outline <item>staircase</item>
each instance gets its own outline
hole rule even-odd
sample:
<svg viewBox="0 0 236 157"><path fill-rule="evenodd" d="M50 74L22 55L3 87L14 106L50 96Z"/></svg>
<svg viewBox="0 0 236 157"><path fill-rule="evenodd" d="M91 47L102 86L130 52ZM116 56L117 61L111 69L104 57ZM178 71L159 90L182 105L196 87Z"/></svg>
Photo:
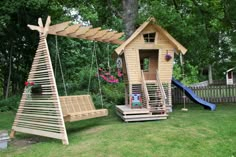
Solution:
<svg viewBox="0 0 236 157"><path fill-rule="evenodd" d="M135 94L136 93L137 94L141 94L142 90L141 89L141 84L132 84L132 93Z"/></svg>
<svg viewBox="0 0 236 157"><path fill-rule="evenodd" d="M166 114L166 112L165 105L163 99L165 98L163 98L161 93L160 88L154 81L153 83L149 82L151 83L146 83L147 88L149 97L149 101L150 111L154 114Z"/></svg>
<svg viewBox="0 0 236 157"><path fill-rule="evenodd" d="M158 71L156 71L156 80L146 80L144 74L142 70L142 81L143 91L144 101L145 99L144 104L146 105L145 107L149 109L152 114L159 115L166 115L167 117L166 102L165 104L166 97L163 86L162 85L159 79Z"/></svg>
<svg viewBox="0 0 236 157"><path fill-rule="evenodd" d="M165 96L166 98L163 87L159 79L158 74L156 80L145 80L145 78L142 70L142 84L131 84L132 95L133 94L137 93L142 95L142 108L132 108L128 105L117 105L116 107L116 111L117 115L121 117L125 122L138 121L143 121L156 120L167 119L168 115L166 111Z"/></svg>

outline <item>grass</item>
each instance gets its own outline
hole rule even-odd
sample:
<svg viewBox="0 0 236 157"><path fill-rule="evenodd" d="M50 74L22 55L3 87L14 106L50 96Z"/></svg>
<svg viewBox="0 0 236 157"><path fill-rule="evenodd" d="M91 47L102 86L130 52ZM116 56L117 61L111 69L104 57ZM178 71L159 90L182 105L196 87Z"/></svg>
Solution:
<svg viewBox="0 0 236 157"><path fill-rule="evenodd" d="M236 113L235 115L236 105L230 104L226 104L224 105L218 105L216 111L203 110L202 106L196 105L188 105L189 112L184 112L180 110L182 106L175 106L173 114L172 112L167 120L142 122L126 123L122 122L115 114L113 109L108 117L94 119L71 123L66 124L70 145L66 146L61 144L61 141L47 138L41 138L39 143L21 147L19 146L10 145L7 150L0 151L0 157L10 157L14 156L21 157L39 157L43 156L52 157L65 157L72 156L89 157L93 156L100 157L136 157L140 156L145 157L206 157L236 157ZM0 129L6 129L10 131L14 116L13 112L2 112L0 118ZM19 140L33 137L33 135L29 135L17 133L16 136L16 140Z"/></svg>

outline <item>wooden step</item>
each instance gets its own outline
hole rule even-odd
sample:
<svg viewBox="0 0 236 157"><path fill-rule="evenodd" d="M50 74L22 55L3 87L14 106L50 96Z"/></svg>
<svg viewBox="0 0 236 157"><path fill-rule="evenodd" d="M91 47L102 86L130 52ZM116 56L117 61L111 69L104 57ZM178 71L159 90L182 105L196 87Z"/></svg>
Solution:
<svg viewBox="0 0 236 157"><path fill-rule="evenodd" d="M116 108L116 110L122 114L126 115L131 114L150 114L150 111L146 108L135 108L131 109L129 106L125 105L117 105Z"/></svg>
<svg viewBox="0 0 236 157"><path fill-rule="evenodd" d="M125 122L144 121L156 120L167 119L168 115L167 114L157 115L123 115L119 112L117 112L117 115L122 118Z"/></svg>

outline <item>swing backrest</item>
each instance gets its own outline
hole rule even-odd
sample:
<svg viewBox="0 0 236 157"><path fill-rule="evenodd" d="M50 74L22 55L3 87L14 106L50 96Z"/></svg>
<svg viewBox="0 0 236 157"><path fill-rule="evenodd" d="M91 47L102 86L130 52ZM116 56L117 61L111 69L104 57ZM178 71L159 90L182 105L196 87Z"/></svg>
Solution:
<svg viewBox="0 0 236 157"><path fill-rule="evenodd" d="M92 99L90 95L77 95L73 96L62 96L61 95L60 100L62 111L64 116L72 113L81 112L87 111L96 110L96 109L93 103Z"/></svg>

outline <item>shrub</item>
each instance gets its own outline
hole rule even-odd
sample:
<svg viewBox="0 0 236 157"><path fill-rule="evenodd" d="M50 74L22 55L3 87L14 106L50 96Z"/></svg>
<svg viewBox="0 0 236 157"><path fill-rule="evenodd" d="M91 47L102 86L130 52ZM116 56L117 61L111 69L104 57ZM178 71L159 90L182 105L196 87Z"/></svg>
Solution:
<svg viewBox="0 0 236 157"><path fill-rule="evenodd" d="M10 111L14 110L12 111L16 111L18 108L20 100L21 97L18 95L10 97L9 98L0 100L0 112Z"/></svg>

